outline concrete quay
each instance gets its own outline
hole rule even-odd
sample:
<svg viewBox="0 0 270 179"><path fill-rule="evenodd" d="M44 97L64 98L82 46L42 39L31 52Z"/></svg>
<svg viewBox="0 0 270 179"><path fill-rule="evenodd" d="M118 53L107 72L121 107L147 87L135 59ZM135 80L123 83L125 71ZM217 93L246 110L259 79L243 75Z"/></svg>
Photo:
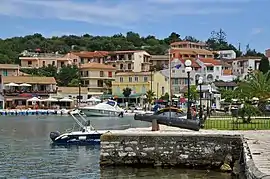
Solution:
<svg viewBox="0 0 270 179"><path fill-rule="evenodd" d="M101 136L101 146L100 163L101 167L126 165L139 166L147 165L152 166L173 166L177 167L181 166L190 167L217 167L223 164L224 160L228 154L232 155L234 160L240 160L244 161L245 172L247 179L270 179L270 147L267 145L270 144L270 131L242 131L208 130L193 131L160 125L160 131L151 131L151 128L133 128L125 130L114 130Z"/></svg>

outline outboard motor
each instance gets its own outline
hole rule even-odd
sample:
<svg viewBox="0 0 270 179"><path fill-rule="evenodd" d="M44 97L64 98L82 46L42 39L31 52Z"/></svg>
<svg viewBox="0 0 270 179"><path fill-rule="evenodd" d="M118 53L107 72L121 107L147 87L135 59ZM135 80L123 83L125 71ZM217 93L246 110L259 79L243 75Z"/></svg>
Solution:
<svg viewBox="0 0 270 179"><path fill-rule="evenodd" d="M123 118L124 114L123 112L120 112L118 116L119 117Z"/></svg>
<svg viewBox="0 0 270 179"><path fill-rule="evenodd" d="M56 141L54 140L62 134L58 131L54 132L52 132L50 133L50 137L52 141Z"/></svg>

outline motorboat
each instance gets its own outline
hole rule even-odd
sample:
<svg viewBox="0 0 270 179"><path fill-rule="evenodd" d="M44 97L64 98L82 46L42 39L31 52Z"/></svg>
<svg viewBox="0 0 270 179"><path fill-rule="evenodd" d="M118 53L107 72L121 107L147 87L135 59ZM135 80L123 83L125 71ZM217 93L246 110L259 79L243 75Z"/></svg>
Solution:
<svg viewBox="0 0 270 179"><path fill-rule="evenodd" d="M135 114L134 119L137 120L149 122L152 122L154 118L155 119L156 119L158 124L162 124L164 125L176 127L193 130L198 131L199 131L201 123L201 122L197 115L193 116L193 118L191 119L187 119L187 114L182 110L178 108L170 107L166 108L164 108L159 110L153 114Z"/></svg>
<svg viewBox="0 0 270 179"><path fill-rule="evenodd" d="M70 114L78 125L80 130L76 131L72 130L61 134L59 131L53 132L50 133L50 137L53 143L53 144L60 145L99 145L100 143L100 136L105 133L110 132L106 130L97 130L91 125L89 120L87 120L82 116L78 110L75 110L70 112Z"/></svg>
<svg viewBox="0 0 270 179"><path fill-rule="evenodd" d="M81 107L78 109L88 117L92 116L107 117L112 117L114 116L123 117L125 110L121 108L118 106L117 102L112 100L109 100L104 102L93 106L87 106Z"/></svg>

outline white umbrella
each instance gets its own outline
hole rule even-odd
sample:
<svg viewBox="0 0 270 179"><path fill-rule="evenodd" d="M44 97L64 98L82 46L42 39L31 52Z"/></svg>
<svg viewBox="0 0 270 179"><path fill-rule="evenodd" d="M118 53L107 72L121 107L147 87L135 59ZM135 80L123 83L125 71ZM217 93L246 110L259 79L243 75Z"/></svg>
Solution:
<svg viewBox="0 0 270 179"><path fill-rule="evenodd" d="M88 102L100 102L101 100L100 99L91 97L92 98L85 100Z"/></svg>
<svg viewBox="0 0 270 179"><path fill-rule="evenodd" d="M258 101L260 99L256 97L253 97L252 100L254 101Z"/></svg>
<svg viewBox="0 0 270 179"><path fill-rule="evenodd" d="M42 99L42 101L49 102L57 102L58 100L59 99L52 98L50 97L46 99Z"/></svg>
<svg viewBox="0 0 270 179"><path fill-rule="evenodd" d="M23 83L18 86L25 87L31 87L32 85L31 84Z"/></svg>
<svg viewBox="0 0 270 179"><path fill-rule="evenodd" d="M36 97L34 97L29 99L26 101L37 102L35 101L40 101L40 99Z"/></svg>
<svg viewBox="0 0 270 179"><path fill-rule="evenodd" d="M73 102L73 100L69 98L64 98L59 100L61 102Z"/></svg>
<svg viewBox="0 0 270 179"><path fill-rule="evenodd" d="M15 87L20 86L18 84L14 83L7 83L9 84L5 84L5 86L8 86L13 87L11 86Z"/></svg>

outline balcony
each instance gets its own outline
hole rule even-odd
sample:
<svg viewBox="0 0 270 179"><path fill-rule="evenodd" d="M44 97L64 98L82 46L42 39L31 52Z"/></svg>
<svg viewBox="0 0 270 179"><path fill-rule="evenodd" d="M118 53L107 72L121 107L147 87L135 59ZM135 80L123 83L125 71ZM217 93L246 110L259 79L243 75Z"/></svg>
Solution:
<svg viewBox="0 0 270 179"><path fill-rule="evenodd" d="M4 95L7 96L19 96L24 97L36 95L39 96L51 94L53 94L57 93L57 90L56 89L52 90L8 90L4 89L3 92Z"/></svg>

